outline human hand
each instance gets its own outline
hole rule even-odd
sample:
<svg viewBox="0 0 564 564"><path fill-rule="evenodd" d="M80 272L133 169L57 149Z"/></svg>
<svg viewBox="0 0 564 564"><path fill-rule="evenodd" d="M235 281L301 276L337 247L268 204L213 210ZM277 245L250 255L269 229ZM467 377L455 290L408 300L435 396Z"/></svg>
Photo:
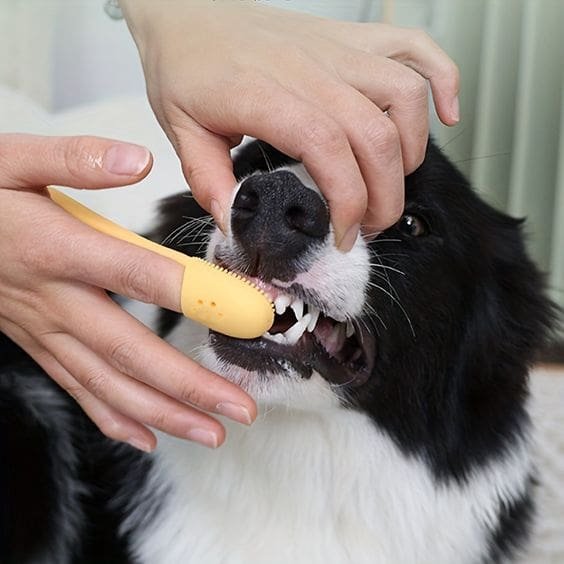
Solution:
<svg viewBox="0 0 564 564"><path fill-rule="evenodd" d="M47 137L1 134L0 142L0 329L19 345L62 387L73 396L105 435L147 451L154 449L157 440L147 425L176 436L216 447L224 441L225 431L221 423L204 412L219 413L249 425L256 416L256 404L243 390L199 365L159 338L110 299L104 289L180 312L180 290L184 267L172 261L94 230L75 219L50 200L44 187L49 183L90 189L131 184L146 176L153 163L149 151L139 146L93 137Z"/></svg>
<svg viewBox="0 0 564 564"><path fill-rule="evenodd" d="M337 244L343 250L351 249L362 221L367 231L379 232L395 222L402 213L404 200L404 175L412 172L423 162L428 136L428 79L438 116L448 126L458 122L458 67L424 32L375 23L365 24L340 22L258 5L253 1L224 1L196 0L161 3L150 0L119 0L138 47L146 78L148 95L155 114L179 154L186 177L197 200L223 226L235 183L228 151L246 134L265 140L287 154L303 162L329 202Z"/></svg>

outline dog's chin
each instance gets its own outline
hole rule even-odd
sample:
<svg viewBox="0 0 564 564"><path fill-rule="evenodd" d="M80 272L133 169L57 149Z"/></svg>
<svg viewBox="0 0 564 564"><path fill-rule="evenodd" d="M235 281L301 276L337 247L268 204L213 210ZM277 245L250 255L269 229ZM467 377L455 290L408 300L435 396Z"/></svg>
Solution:
<svg viewBox="0 0 564 564"><path fill-rule="evenodd" d="M209 343L200 349L198 356L198 362L203 366L216 373L245 390L261 407L267 409L281 407L298 411L319 412L341 406L343 399L339 391L317 372L313 371L308 378L304 378L288 363L281 361L278 370L270 371L262 369L254 370L245 369L238 365L219 358L214 348Z"/></svg>

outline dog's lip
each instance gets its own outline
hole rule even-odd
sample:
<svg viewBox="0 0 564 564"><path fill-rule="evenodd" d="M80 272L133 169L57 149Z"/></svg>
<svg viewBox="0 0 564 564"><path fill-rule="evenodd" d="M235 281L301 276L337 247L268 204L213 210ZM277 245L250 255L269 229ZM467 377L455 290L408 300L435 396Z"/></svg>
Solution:
<svg viewBox="0 0 564 564"><path fill-rule="evenodd" d="M237 339L210 331L211 344L223 359L251 371L261 369L273 372L280 370L284 363L289 363L304 378L309 378L314 370L330 383L340 385L358 386L366 382L373 369L375 353L375 340L372 334L358 322L354 336L356 347L363 353L350 361L344 357L342 361L329 353L323 345L317 329L312 333L304 332L296 344L290 345L274 342L263 337L247 340ZM291 284L285 288L278 287L257 277L238 271L236 272L263 291L273 302L282 295L297 298L302 298ZM320 307L321 314L325 319L337 323L341 322L328 314L325 307ZM216 256L213 261L229 270L234 269ZM348 338L336 354L341 357L347 343L352 339ZM316 305L322 305L319 301ZM250 357L244 357L250 353Z"/></svg>
<svg viewBox="0 0 564 564"><path fill-rule="evenodd" d="M356 366L341 362L336 358L330 355L312 334L306 332L296 345L288 346L277 343L261 338L246 340L232 338L216 332L210 331L211 343L219 357L224 361L234 364L249 371L273 372L279 372L289 365L303 378L309 378L314 370L332 385L358 387L367 381L373 369L375 352L375 339L370 335L361 338L361 345L363 352L362 364Z"/></svg>

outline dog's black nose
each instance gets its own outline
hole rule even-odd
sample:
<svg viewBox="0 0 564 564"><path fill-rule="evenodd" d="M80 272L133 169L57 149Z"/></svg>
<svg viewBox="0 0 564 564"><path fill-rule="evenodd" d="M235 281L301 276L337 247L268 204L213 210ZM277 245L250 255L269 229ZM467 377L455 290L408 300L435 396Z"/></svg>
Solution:
<svg viewBox="0 0 564 564"><path fill-rule="evenodd" d="M267 279L276 278L282 280L291 279L298 271L296 259L303 257L307 250L323 241L329 232L329 214L327 205L317 192L304 186L294 173L287 171L277 171L252 176L243 181L233 203L231 221L233 235L246 254L251 272Z"/></svg>

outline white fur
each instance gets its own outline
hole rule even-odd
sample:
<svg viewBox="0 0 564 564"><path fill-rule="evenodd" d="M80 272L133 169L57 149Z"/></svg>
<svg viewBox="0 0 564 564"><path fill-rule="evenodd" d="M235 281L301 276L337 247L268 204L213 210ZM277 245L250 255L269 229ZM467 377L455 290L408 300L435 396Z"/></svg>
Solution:
<svg viewBox="0 0 564 564"><path fill-rule="evenodd" d="M330 407L310 411L263 406L263 414L250 429L228 423L228 442L216 452L163 435L155 459L154 482L169 487L162 506L156 518L134 538L135 553L141 563L255 564L390 564L479 562L487 548L484 543L485 530L494 528L500 500L509 501L522 493L530 470L530 461L524 447L515 449L510 456L472 475L465 485L436 483L424 461L402 454L391 439L379 431L367 417L334 404ZM142 506L139 514L131 516L134 521L146 512ZM147 494L155 487L150 481Z"/></svg>
<svg viewBox="0 0 564 564"><path fill-rule="evenodd" d="M199 361L241 384L259 400L261 417L249 428L226 421L228 442L215 452L162 434L152 475L140 497L146 499L130 516L124 528L132 530L133 550L140 563L152 564L412 564L479 563L487 551L487 530L495 530L500 503L517 499L524 491L532 466L524 440L506 457L473 473L464 484L436 482L425 460L403 454L391 438L379 430L367 416L341 405L336 389L315 373L308 381L282 374L256 374L220 364L209 346L197 347ZM204 340L206 331L184 320L171 334L169 342L186 351L195 349L188 344ZM142 527L138 526L158 499L159 507L157 515Z"/></svg>

